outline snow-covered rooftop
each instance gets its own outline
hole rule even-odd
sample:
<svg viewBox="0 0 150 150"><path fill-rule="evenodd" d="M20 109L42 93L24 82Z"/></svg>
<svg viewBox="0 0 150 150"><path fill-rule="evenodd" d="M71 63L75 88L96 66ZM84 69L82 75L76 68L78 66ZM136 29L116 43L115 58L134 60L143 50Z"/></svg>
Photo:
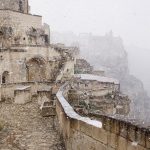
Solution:
<svg viewBox="0 0 150 150"><path fill-rule="evenodd" d="M99 76L91 74L79 74L75 75L75 77L80 78L82 80L90 80L102 82L106 82L110 83L119 84L119 80L112 78L105 77L103 76Z"/></svg>
<svg viewBox="0 0 150 150"><path fill-rule="evenodd" d="M15 89L17 90L22 91L25 90L29 90L27 89L31 88L31 86L20 86Z"/></svg>

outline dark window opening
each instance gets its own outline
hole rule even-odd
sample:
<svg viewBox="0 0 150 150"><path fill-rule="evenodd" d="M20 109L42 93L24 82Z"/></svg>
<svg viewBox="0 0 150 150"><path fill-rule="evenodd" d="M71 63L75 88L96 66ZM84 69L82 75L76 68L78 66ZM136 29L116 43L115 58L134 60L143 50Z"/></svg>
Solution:
<svg viewBox="0 0 150 150"><path fill-rule="evenodd" d="M9 83L9 72L5 71L2 75L2 84L4 84Z"/></svg>
<svg viewBox="0 0 150 150"><path fill-rule="evenodd" d="M2 83L5 84L6 83L6 79L4 75L2 78Z"/></svg>
<svg viewBox="0 0 150 150"><path fill-rule="evenodd" d="M0 58L1 62L3 60L3 56L1 54Z"/></svg>
<svg viewBox="0 0 150 150"><path fill-rule="evenodd" d="M88 84L85 84L85 87L88 87Z"/></svg>
<svg viewBox="0 0 150 150"><path fill-rule="evenodd" d="M0 30L0 36L4 35L3 34L2 30L1 32Z"/></svg>
<svg viewBox="0 0 150 150"><path fill-rule="evenodd" d="M22 0L20 0L19 3L19 11L22 12L23 12L23 4Z"/></svg>
<svg viewBox="0 0 150 150"><path fill-rule="evenodd" d="M45 43L49 44L49 40L48 35L45 35Z"/></svg>

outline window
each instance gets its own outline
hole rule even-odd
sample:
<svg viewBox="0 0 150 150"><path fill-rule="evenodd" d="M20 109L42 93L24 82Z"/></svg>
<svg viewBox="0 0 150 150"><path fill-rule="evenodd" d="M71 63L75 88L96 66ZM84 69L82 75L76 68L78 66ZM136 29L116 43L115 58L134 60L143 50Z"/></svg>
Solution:
<svg viewBox="0 0 150 150"><path fill-rule="evenodd" d="M9 82L9 72L8 71L4 71L2 75L2 84L10 83Z"/></svg>
<svg viewBox="0 0 150 150"><path fill-rule="evenodd" d="M19 3L19 11L22 12L23 12L23 4L22 0L20 0Z"/></svg>

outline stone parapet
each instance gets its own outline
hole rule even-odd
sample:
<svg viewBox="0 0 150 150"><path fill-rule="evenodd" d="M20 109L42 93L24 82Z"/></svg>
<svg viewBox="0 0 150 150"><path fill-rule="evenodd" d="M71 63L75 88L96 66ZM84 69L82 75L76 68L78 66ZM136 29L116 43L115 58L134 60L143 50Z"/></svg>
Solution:
<svg viewBox="0 0 150 150"><path fill-rule="evenodd" d="M63 135L66 147L67 150L82 150L84 149L89 150L93 149L94 150L148 150L150 147L150 131L148 127L141 126L134 123L130 121L121 119L121 118L106 116L103 115L99 116L100 121L95 121L88 118L86 118L82 117L75 113L73 109L69 104L65 98L67 96L66 94L70 87L66 84L61 88L57 94L56 112L57 112L61 134Z"/></svg>

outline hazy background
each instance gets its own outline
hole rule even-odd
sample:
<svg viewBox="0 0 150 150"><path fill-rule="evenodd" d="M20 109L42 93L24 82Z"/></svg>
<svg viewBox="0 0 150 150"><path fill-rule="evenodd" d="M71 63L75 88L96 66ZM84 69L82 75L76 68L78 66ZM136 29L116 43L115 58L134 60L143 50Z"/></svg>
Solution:
<svg viewBox="0 0 150 150"><path fill-rule="evenodd" d="M32 14L38 14L43 16L43 21L49 24L52 31L64 32L69 31L73 32L77 34L82 33L92 33L96 35L103 35L108 31L112 30L116 36L121 36L123 39L125 47L128 53L129 58L129 62L130 72L136 76L143 81L145 87L150 94L150 50L150 0L44 0L40 1L34 0L30 0L31 9Z"/></svg>

